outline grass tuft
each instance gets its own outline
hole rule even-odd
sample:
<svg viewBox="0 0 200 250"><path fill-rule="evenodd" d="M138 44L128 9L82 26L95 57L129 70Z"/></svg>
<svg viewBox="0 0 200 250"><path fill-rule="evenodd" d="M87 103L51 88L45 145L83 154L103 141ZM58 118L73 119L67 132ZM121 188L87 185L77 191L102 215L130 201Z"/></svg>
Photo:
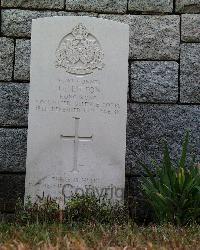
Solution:
<svg viewBox="0 0 200 250"><path fill-rule="evenodd" d="M26 250L31 249L58 249L81 250L90 249L129 250L134 249L143 250L160 249L158 250L170 249L191 250L200 249L199 245L200 239L200 225L192 225L185 227L176 227L169 224L158 226L153 225L145 227L141 226L127 224L121 225L114 225L88 224L82 224L82 226L74 226L62 224L47 224L33 224L21 226L17 224L0 224L0 248L5 250L10 249Z"/></svg>

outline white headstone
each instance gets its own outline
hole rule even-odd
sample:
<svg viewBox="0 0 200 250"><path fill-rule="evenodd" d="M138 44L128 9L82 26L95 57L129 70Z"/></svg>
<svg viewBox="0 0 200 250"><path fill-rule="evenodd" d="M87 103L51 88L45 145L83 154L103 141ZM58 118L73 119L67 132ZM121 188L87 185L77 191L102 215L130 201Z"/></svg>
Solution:
<svg viewBox="0 0 200 250"><path fill-rule="evenodd" d="M34 20L32 27L31 70L30 99L28 130L28 146L26 170L26 177L25 198L30 197L32 201L36 202L45 197L50 197L58 202L62 206L66 199L75 193L82 194L95 193L98 197L107 194L107 198L114 201L123 199L123 193L125 181L126 120L127 110L128 64L128 52L129 38L128 25L123 24L112 21L88 17L51 17Z"/></svg>

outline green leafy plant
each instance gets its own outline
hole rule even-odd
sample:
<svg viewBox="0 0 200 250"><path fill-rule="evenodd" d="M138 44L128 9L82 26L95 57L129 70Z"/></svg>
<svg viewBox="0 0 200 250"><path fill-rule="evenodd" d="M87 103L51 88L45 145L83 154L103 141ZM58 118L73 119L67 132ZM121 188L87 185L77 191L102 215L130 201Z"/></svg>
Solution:
<svg viewBox="0 0 200 250"><path fill-rule="evenodd" d="M180 225L181 224L186 224L192 222L200 222L200 168L198 164L194 164L196 163L193 157L192 162L188 163L187 156L187 150L189 142L189 132L187 132L185 136L182 148L182 153L180 159L176 165L171 162L168 146L166 142L164 142L163 149L163 160L160 166L157 163L153 162L153 164L156 170L155 174L144 164L142 164L145 172L147 176L142 178L142 189L145 196L148 202L153 210L155 215L157 219L160 223L168 222Z"/></svg>

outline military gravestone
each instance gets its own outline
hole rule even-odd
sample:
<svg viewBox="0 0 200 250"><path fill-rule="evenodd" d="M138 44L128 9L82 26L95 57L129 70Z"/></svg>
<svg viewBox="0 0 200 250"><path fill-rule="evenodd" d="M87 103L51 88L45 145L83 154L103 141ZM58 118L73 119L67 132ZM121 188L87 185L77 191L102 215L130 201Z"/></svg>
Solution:
<svg viewBox="0 0 200 250"><path fill-rule="evenodd" d="M62 206L66 199L76 193L80 194L93 193L99 197L106 195L107 199L122 200L125 180L126 119L127 111L128 65L128 56L129 34L127 25L102 19L87 17L52 17L34 20L32 26L31 70L30 99L28 131L28 146L26 172L25 198L30 197L33 202L37 202L46 197L54 199Z"/></svg>

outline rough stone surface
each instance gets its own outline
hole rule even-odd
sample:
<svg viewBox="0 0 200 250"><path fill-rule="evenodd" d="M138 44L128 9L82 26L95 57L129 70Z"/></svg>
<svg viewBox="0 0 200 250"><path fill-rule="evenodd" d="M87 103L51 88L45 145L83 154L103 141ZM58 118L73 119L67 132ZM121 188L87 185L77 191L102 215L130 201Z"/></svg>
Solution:
<svg viewBox="0 0 200 250"><path fill-rule="evenodd" d="M185 105L160 105L156 104L152 105L148 104L130 104L128 111L127 134L127 162L126 166L127 173L140 175L143 172L140 163L142 161L152 167L150 162L153 159L159 162L162 157L161 149L162 151L162 138L167 139L172 155L172 159L176 159L178 154L180 153L180 146L186 129L191 130L191 142L193 146L193 151L196 156L198 161L200 161L200 142L199 138L200 110L200 106L195 105L191 106Z"/></svg>
<svg viewBox="0 0 200 250"><path fill-rule="evenodd" d="M98 17L98 13L88 12L77 12L77 14L76 12L77 16L85 16L94 17ZM64 12L67 13L68 15L68 12Z"/></svg>
<svg viewBox="0 0 200 250"><path fill-rule="evenodd" d="M1 37L0 40L0 80L8 80L8 81L12 79L13 66L14 56L14 44L13 39L5 38Z"/></svg>
<svg viewBox="0 0 200 250"><path fill-rule="evenodd" d="M22 83L0 83L0 126L26 126L27 124L28 101L28 84Z"/></svg>
<svg viewBox="0 0 200 250"><path fill-rule="evenodd" d="M75 11L73 10L84 11L92 11L96 12L113 13L125 13L127 8L127 0L100 0L102 1L96 0L66 0L66 10L70 10Z"/></svg>
<svg viewBox="0 0 200 250"><path fill-rule="evenodd" d="M181 69L180 74L180 96L181 102L188 103L200 103L200 44L182 44L181 51L180 63Z"/></svg>
<svg viewBox="0 0 200 250"><path fill-rule="evenodd" d="M24 182L25 178L24 174L20 175L12 174L14 175L6 174L0 174L0 212L14 212L17 200L19 198L23 200L24 192Z"/></svg>
<svg viewBox="0 0 200 250"><path fill-rule="evenodd" d="M77 13L61 11L57 12L53 11L40 11L22 10L12 9L8 10L6 9L2 10L2 31L3 35L10 36L28 38L31 36L31 29L32 19L54 16L96 16L99 14L95 13L77 12Z"/></svg>
<svg viewBox="0 0 200 250"><path fill-rule="evenodd" d="M144 221L148 223L149 222L151 221L152 217L152 212L149 207L144 196L143 196L141 188L141 178L139 177L128 176L130 177L126 177L127 183L125 191L125 199L127 199L128 203L129 212L131 217L137 222L140 222L144 223Z"/></svg>
<svg viewBox="0 0 200 250"><path fill-rule="evenodd" d="M60 11L56 14L59 16L82 16L97 17L98 15L98 13L88 12L75 12L77 13L72 12Z"/></svg>
<svg viewBox="0 0 200 250"><path fill-rule="evenodd" d="M181 18L182 19L181 26L181 40L185 42L200 42L200 15L194 14L183 14Z"/></svg>
<svg viewBox="0 0 200 250"><path fill-rule="evenodd" d="M31 46L31 42L30 40L18 39L16 40L15 55L15 60L14 75L14 79L17 80L29 80L30 78L30 62Z"/></svg>
<svg viewBox="0 0 200 250"><path fill-rule="evenodd" d="M131 83L130 81L131 89L131 93L132 101L151 102L178 102L178 63L174 62L164 62L154 61L156 62L148 61L137 61L131 63Z"/></svg>
<svg viewBox="0 0 200 250"><path fill-rule="evenodd" d="M19 10L15 9L10 9L12 10L2 10L2 27L1 32L2 30L3 35L9 36L20 37L30 37L31 35L31 27L32 19L35 19L40 17L55 16L58 14L55 12L45 11L47 12L41 11Z"/></svg>
<svg viewBox="0 0 200 250"><path fill-rule="evenodd" d="M3 208L2 212L0 208L0 221L6 222L7 223L11 223L13 222L15 218L15 214L13 212L13 208L9 209L10 208L7 208L6 204L5 206L3 202L2 207ZM9 212L11 213L8 213Z"/></svg>
<svg viewBox="0 0 200 250"><path fill-rule="evenodd" d="M175 4L176 6L176 12L181 13L200 13L200 0L176 0Z"/></svg>
<svg viewBox="0 0 200 250"><path fill-rule="evenodd" d="M179 16L173 15L160 16L140 15L100 15L100 17L129 24L130 28L130 59L142 59L165 60L178 60L179 56L180 44L180 35L179 26L180 20Z"/></svg>
<svg viewBox="0 0 200 250"><path fill-rule="evenodd" d="M22 129L0 128L0 172L4 171L9 172L18 172L25 171L26 153L27 129Z"/></svg>
<svg viewBox="0 0 200 250"><path fill-rule="evenodd" d="M1 3L2 7L16 7L31 8L46 9L44 8L53 9L60 9L64 8L64 0L24 0L1 0Z"/></svg>
<svg viewBox="0 0 200 250"><path fill-rule="evenodd" d="M129 0L128 9L129 11L134 12L147 12L160 13L158 12L164 13L168 12L168 13L173 11L173 0L147 0Z"/></svg>

